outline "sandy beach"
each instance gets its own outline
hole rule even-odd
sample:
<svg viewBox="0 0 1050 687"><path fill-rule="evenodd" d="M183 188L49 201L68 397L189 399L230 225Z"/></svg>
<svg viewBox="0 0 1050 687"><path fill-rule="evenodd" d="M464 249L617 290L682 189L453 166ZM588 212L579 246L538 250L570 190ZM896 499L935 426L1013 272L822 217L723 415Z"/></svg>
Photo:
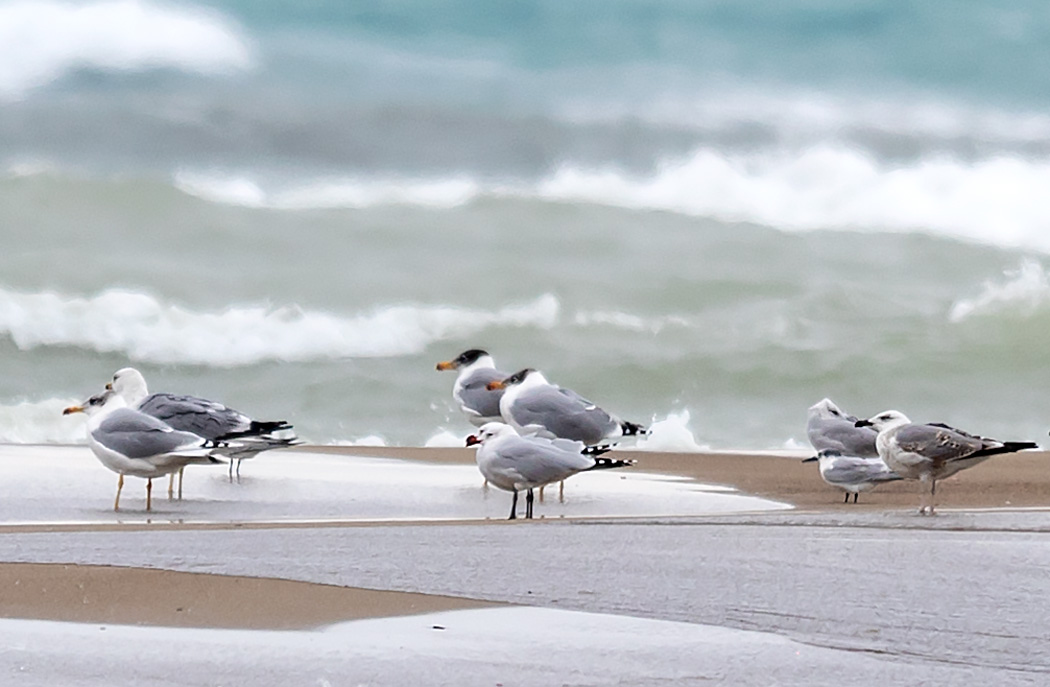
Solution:
<svg viewBox="0 0 1050 687"><path fill-rule="evenodd" d="M210 640L236 653L276 632L286 647L318 631L351 633L357 648L329 666L327 652L316 659L334 673L385 676L425 680L428 666L447 670L437 684L484 684L516 674L522 684L546 684L573 672L589 685L607 682L613 672L635 685L695 672L736 676L738 684L763 684L773 674L787 683L835 684L842 671L854 671L854 684L891 675L884 684L904 684L915 676L949 682L965 674L1014 685L1050 669L1050 655L1031 648L1050 631L1037 612L1044 585L1032 577L1050 557L1050 456L1041 451L998 457L945 481L940 492L941 516L917 517L917 484L889 483L849 505L797 454L725 453L676 454L617 451L638 463L623 475L581 475L569 481L564 504L549 490L535 522L504 520L509 494L482 489L470 449L309 447L244 463L241 483L229 482L223 471L188 470L185 501L156 500L154 513L143 512L138 479L128 483L122 513L111 512L112 478L83 447L4 447L0 449L0 473L13 490L0 511L0 635L57 637L70 646L96 646L98 662L115 661L154 628L180 628L171 645L197 646L199 632L227 632ZM30 644L0 657L5 665L31 665L41 684L73 678L80 670L54 660L57 649ZM621 636L655 663L589 659L595 635ZM479 645L497 647L535 631L536 661L520 663L477 650ZM937 658L943 643L926 628L956 626L955 648L978 658L968 669ZM188 663L187 684L210 684L223 660L200 657ZM925 570L934 577L903 584L883 570L889 559ZM90 639L83 628L140 627L119 641ZM870 591L875 597L837 598L820 591L832 582ZM243 668L261 684L279 684L290 677L283 669ZM439 650L429 644L449 626L464 643ZM1012 636L1003 629L1003 608L1029 629ZM960 626L953 592L969 595L968 616ZM917 605L924 606L924 621L905 620ZM784 655L808 657L787 670ZM700 647L724 646L716 660ZM981 559L979 542L999 552ZM53 476L44 485L39 468ZM560 658L544 663L543 651Z"/></svg>

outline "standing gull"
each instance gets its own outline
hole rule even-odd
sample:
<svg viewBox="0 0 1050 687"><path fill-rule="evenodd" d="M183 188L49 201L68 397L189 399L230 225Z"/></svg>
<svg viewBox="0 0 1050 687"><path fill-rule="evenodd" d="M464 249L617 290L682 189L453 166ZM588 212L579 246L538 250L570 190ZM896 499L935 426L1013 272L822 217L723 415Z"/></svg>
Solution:
<svg viewBox="0 0 1050 687"><path fill-rule="evenodd" d="M123 398L111 389L90 398L83 404L69 407L62 411L64 415L80 412L88 414L87 435L89 446L102 464L119 475L114 511L118 511L125 474L147 479L146 510L151 511L152 479L167 474L172 474L189 464L213 464L222 462L212 456L204 438L193 433L176 430L163 422L142 412L127 407Z"/></svg>
<svg viewBox="0 0 1050 687"><path fill-rule="evenodd" d="M890 468L905 479L918 479L923 485L919 513L933 515L935 506L936 482L977 464L994 455L1039 447L1034 442L1003 442L970 434L943 424L913 424L901 411L887 410L868 419L856 421L857 426L872 426L878 433L876 442L880 456Z"/></svg>
<svg viewBox="0 0 1050 687"><path fill-rule="evenodd" d="M505 379L509 374L496 369L494 361L489 353L480 349L470 349L451 360L437 363L436 369L440 371L449 370L459 370L452 392L453 398L472 425L479 427L489 422L501 420L500 400L505 392L501 389L490 389L487 385L491 382Z"/></svg>
<svg viewBox="0 0 1050 687"><path fill-rule="evenodd" d="M514 493L509 519L517 519L516 509L519 490L526 490L526 519L533 518L533 489L565 479L577 473L590 470L627 467L635 461L615 460L597 456L608 451L608 447L589 447L580 442L531 436L522 437L509 425L492 421L481 427L476 435L471 435L466 442L467 446L477 445L476 459L479 469L487 480L499 488Z"/></svg>
<svg viewBox="0 0 1050 687"><path fill-rule="evenodd" d="M825 398L808 409L807 435L810 442L817 451L832 451L844 456L854 456L862 458L877 458L879 454L876 444L877 433L873 428L865 426L856 426L858 418L844 412L828 398Z"/></svg>
<svg viewBox="0 0 1050 687"><path fill-rule="evenodd" d="M806 458L803 462L819 461L819 471L822 478L827 484L843 490L845 495L844 503L849 503L850 494L853 494L853 502L856 503L860 492L868 491L883 483L903 479L891 470L880 457L863 457L844 455L833 449L824 449L819 452L817 456Z"/></svg>
<svg viewBox="0 0 1050 687"><path fill-rule="evenodd" d="M214 447L238 439L243 439L243 448L236 459L236 469L238 477L241 461L269 449L288 446L294 443L294 439L271 437L270 433L291 429L292 425L282 421L258 421L240 412L219 403L195 396L164 393L149 394L145 379L137 369L128 367L117 371L106 387L120 395L128 406L157 419L180 431L191 432L211 442ZM179 470L179 500L182 498L182 470ZM229 468L232 481L235 461L231 459ZM169 481L169 499L172 495L173 487Z"/></svg>
<svg viewBox="0 0 1050 687"><path fill-rule="evenodd" d="M490 389L506 388L500 403L502 419L522 434L579 441L587 445L595 445L624 436L643 434L646 430L642 425L621 420L571 390L551 384L538 370L526 368L503 380L488 383Z"/></svg>

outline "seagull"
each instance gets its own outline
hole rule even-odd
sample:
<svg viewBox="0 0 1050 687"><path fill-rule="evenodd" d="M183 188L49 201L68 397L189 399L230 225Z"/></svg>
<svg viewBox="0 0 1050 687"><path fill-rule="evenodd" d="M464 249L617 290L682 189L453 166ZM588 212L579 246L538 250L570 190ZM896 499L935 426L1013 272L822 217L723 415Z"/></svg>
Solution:
<svg viewBox="0 0 1050 687"><path fill-rule="evenodd" d="M811 444L818 452L827 451L837 452L844 456L853 456L863 458L877 458L879 454L875 444L877 432L870 427L856 427L857 417L847 414L829 399L825 398L808 409L807 435Z"/></svg>
<svg viewBox="0 0 1050 687"><path fill-rule="evenodd" d="M524 435L535 435L547 438L578 441L591 446L621 437L643 434L647 431L642 425L621 420L571 390L550 384L541 372L531 368L526 368L507 378L488 383L490 389L506 389L499 405L503 421Z"/></svg>
<svg viewBox="0 0 1050 687"><path fill-rule="evenodd" d="M488 422L501 421L500 400L505 392L501 389L489 389L487 385L491 382L505 379L509 374L496 369L494 361L489 353L480 349L470 349L451 360L437 363L436 369L440 371L451 370L459 370L452 394L454 399L471 424L479 428Z"/></svg>
<svg viewBox="0 0 1050 687"><path fill-rule="evenodd" d="M887 410L866 420L857 420L858 427L871 426L879 433L876 442L880 456L891 469L903 478L920 480L923 484L919 513L934 515L936 482L981 462L994 455L1039 447L1034 442L1003 442L970 434L944 424L913 424L901 411Z"/></svg>
<svg viewBox="0 0 1050 687"><path fill-rule="evenodd" d="M517 519L516 509L519 490L526 490L526 519L533 519L533 488L563 480L581 471L626 467L634 464L634 460L616 460L597 456L610 450L609 446L586 446L580 442L531 436L521 436L509 425L499 422L490 422L482 426L476 435L468 436L466 446L477 446L476 459L479 469L487 480L499 488L514 493L509 519Z"/></svg>
<svg viewBox="0 0 1050 687"><path fill-rule="evenodd" d="M850 494L853 493L853 503L856 503L860 492L872 490L880 484L891 481L902 480L901 476L892 471L881 458L844 455L834 449L823 449L815 456L806 459L801 462L810 462L819 461L819 469L822 479L828 484L843 490L845 494L844 503L849 503Z"/></svg>
<svg viewBox="0 0 1050 687"><path fill-rule="evenodd" d="M82 404L68 407L62 411L64 415L82 412L88 414L87 435L89 446L102 464L119 475L114 511L119 511L120 497L126 474L147 479L146 496L146 510L151 511L152 479L167 474L172 474L189 464L216 464L223 463L212 455L214 449L207 447L207 440L199 435L174 429L165 423L140 411L129 408L121 395L111 390L107 390L90 398Z"/></svg>
<svg viewBox="0 0 1050 687"><path fill-rule="evenodd" d="M106 387L121 396L129 407L162 421L177 430L191 432L211 442L213 446L227 444L236 439L244 439L236 461L236 472L239 478L240 462L265 450L292 445L296 440L267 436L274 432L291 429L292 425L284 421L259 421L219 403L195 396L164 393L149 394L145 378L136 368L126 367L117 371ZM179 470L179 488L178 499L182 498L182 470ZM174 473L170 477L168 496L172 497ZM234 460L229 460L230 479L233 480ZM249 446L258 449L252 451Z"/></svg>

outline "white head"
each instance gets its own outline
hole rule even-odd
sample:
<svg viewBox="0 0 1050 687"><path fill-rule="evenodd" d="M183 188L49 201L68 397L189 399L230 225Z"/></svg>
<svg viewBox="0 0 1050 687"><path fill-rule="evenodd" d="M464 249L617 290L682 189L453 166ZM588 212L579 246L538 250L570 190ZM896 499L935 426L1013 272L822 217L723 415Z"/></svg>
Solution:
<svg viewBox="0 0 1050 687"><path fill-rule="evenodd" d="M831 419L836 418L843 419L847 418L846 414L833 402L829 398L825 398L809 408L809 416L824 419Z"/></svg>
<svg viewBox="0 0 1050 687"><path fill-rule="evenodd" d="M501 422L494 421L485 424L480 427L477 434L469 436L466 441L466 446L484 445L486 442L502 436L516 435L517 433L515 429L509 425Z"/></svg>
<svg viewBox="0 0 1050 687"><path fill-rule="evenodd" d="M107 390L95 395L91 397L81 404L68 407L63 410L63 415L68 415L76 413L84 413L90 417L109 412L118 408L126 407L126 403L123 398L113 390L107 389Z"/></svg>
<svg viewBox="0 0 1050 687"><path fill-rule="evenodd" d="M119 370L114 374L112 382L105 386L121 396L129 406L134 406L147 397L149 392L143 375L136 368L127 367Z"/></svg>
<svg viewBox="0 0 1050 687"><path fill-rule="evenodd" d="M888 430L905 425L910 424L909 418L899 411L893 410L886 410L866 420L860 420L855 423L857 427L869 426L881 433Z"/></svg>

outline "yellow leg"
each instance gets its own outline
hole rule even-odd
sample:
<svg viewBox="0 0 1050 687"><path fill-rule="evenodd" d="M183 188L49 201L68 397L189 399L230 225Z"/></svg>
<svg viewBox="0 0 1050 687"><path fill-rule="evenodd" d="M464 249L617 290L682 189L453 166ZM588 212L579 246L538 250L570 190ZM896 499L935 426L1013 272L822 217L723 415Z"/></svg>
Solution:
<svg viewBox="0 0 1050 687"><path fill-rule="evenodd" d="M151 512L151 502L152 482L152 478L147 478L147 489L146 510Z"/></svg>
<svg viewBox="0 0 1050 687"><path fill-rule="evenodd" d="M539 500L540 502L544 502L544 493L545 485L539 488Z"/></svg>
<svg viewBox="0 0 1050 687"><path fill-rule="evenodd" d="M120 495L123 487L124 481L123 474L119 474L118 482L118 486L116 494L114 505L114 512L119 511L119 505Z"/></svg>
<svg viewBox="0 0 1050 687"><path fill-rule="evenodd" d="M174 496L174 483L175 473L169 473L169 482L167 494L169 500L173 500Z"/></svg>
<svg viewBox="0 0 1050 687"><path fill-rule="evenodd" d="M178 493L178 500L181 501L183 497L183 475L185 466L180 467L178 474L179 478Z"/></svg>

